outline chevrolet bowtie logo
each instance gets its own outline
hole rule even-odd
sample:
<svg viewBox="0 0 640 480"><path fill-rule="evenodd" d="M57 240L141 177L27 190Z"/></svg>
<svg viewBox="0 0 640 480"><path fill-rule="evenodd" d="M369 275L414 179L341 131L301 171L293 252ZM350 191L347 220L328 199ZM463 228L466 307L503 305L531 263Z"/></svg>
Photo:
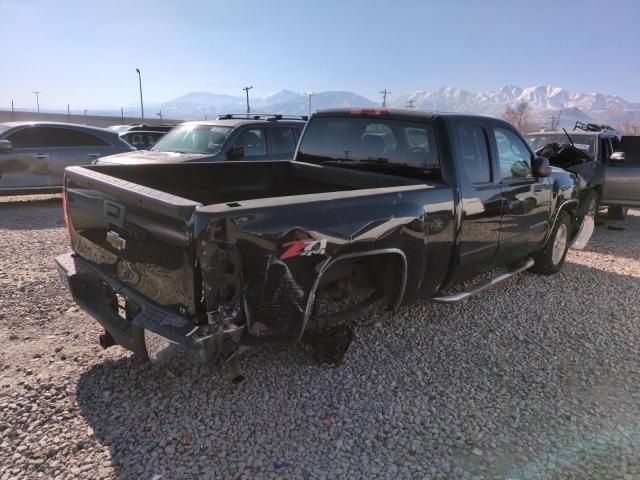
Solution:
<svg viewBox="0 0 640 480"><path fill-rule="evenodd" d="M121 237L118 233L113 231L109 231L106 235L106 240L111 246L117 250L121 251L126 248L126 240Z"/></svg>

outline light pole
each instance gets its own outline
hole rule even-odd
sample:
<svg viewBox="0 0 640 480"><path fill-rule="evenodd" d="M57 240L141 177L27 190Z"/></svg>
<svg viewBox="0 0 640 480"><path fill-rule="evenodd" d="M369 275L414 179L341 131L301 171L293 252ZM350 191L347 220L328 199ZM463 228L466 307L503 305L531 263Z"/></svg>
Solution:
<svg viewBox="0 0 640 480"><path fill-rule="evenodd" d="M253 88L253 86L246 86L242 88L246 93L247 114L248 115L250 114L249 95L249 90Z"/></svg>
<svg viewBox="0 0 640 480"><path fill-rule="evenodd" d="M308 92L305 94L308 98L308 112L309 118L311 115L311 111L312 109L311 104L312 98L315 94L312 92Z"/></svg>
<svg viewBox="0 0 640 480"><path fill-rule="evenodd" d="M140 69L136 68L136 72L138 73L139 79L140 102L141 106L141 118L144 122L144 116L143 97L142 93L141 74Z"/></svg>
<svg viewBox="0 0 640 480"><path fill-rule="evenodd" d="M40 113L39 102L39 94L42 92L38 91L33 91L36 97L37 107L37 113Z"/></svg>
<svg viewBox="0 0 640 480"><path fill-rule="evenodd" d="M85 125L88 125L87 114L88 110L86 109L84 109Z"/></svg>

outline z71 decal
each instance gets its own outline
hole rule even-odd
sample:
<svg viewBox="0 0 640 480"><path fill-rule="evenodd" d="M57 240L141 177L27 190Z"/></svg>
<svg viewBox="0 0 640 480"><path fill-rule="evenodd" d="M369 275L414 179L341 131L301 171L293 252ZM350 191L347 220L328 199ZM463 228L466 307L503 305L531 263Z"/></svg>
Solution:
<svg viewBox="0 0 640 480"><path fill-rule="evenodd" d="M282 245L287 248L280 257L281 260L297 256L325 255L327 239L322 239L320 240L299 240Z"/></svg>

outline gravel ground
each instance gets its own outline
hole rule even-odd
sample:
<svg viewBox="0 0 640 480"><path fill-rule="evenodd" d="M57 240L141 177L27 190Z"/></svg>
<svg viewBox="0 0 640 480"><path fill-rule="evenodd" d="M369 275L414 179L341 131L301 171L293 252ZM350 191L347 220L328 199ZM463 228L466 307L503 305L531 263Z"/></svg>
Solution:
<svg viewBox="0 0 640 480"><path fill-rule="evenodd" d="M231 385L219 370L209 366L155 369L139 363L118 346L102 352L97 343L98 325L76 308L55 272L52 257L69 250L58 197L0 199L0 399L0 479L31 478L149 479L236 478L602 478L640 479L640 322L640 211L632 211L621 232L599 226L586 252L570 252L565 270L552 278L524 274L459 305L439 305L423 301L402 309L396 316L375 308L368 319L375 326L358 330L343 365L335 369L318 367L302 348L276 346L249 351L242 363L249 379L239 386Z"/></svg>

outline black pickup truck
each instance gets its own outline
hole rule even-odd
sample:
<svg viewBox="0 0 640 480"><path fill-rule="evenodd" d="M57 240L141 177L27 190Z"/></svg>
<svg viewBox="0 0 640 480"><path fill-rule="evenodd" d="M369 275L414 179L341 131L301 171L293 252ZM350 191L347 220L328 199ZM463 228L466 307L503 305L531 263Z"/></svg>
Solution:
<svg viewBox="0 0 640 480"><path fill-rule="evenodd" d="M586 245L594 225L577 215L577 184L574 174L549 166L547 159L536 157L522 137L505 121L484 117L382 109L341 109L316 112L305 127L293 161L162 164L139 166L113 165L67 168L64 200L65 214L73 252L55 259L76 301L103 325L102 346L119 344L145 357L157 358L178 344L188 351L230 354L237 346L268 341L313 343L322 358L339 359L349 343L351 332L345 325L364 306L383 298L393 309L422 297L442 302L455 302L526 269L549 275L560 270L570 243ZM501 267L503 273L463 290L453 288L477 274Z"/></svg>

